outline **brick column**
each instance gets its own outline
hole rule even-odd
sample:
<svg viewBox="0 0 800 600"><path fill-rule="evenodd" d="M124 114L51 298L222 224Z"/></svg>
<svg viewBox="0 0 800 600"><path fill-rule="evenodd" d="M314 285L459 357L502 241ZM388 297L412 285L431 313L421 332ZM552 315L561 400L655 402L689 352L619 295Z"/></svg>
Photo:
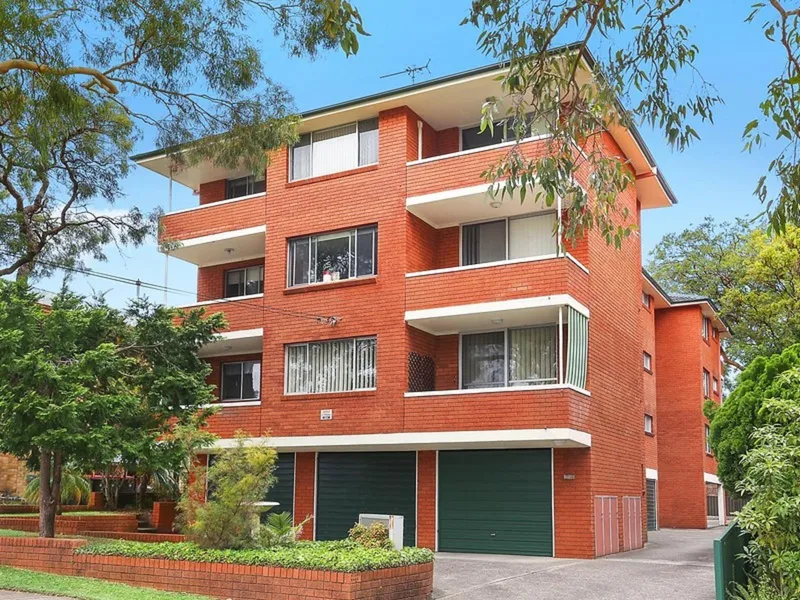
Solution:
<svg viewBox="0 0 800 600"><path fill-rule="evenodd" d="M418 481L417 486L417 546L431 549L435 549L436 533L436 451L418 451L417 456Z"/></svg>
<svg viewBox="0 0 800 600"><path fill-rule="evenodd" d="M314 517L314 503L316 479L316 453L311 452L296 453L294 502L294 518L296 523L300 522L309 517ZM314 526L312 518L305 526L301 538L307 540L313 539Z"/></svg>

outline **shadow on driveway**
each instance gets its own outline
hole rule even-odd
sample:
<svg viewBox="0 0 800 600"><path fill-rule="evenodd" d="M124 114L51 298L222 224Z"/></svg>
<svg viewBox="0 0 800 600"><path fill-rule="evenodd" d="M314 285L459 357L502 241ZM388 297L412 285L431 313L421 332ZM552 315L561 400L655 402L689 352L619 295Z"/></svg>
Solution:
<svg viewBox="0 0 800 600"><path fill-rule="evenodd" d="M433 599L481 600L714 600L713 540L722 533L722 529L709 530L663 530L649 533L650 541L645 549L594 560L572 560L547 558L449 554L437 554Z"/></svg>

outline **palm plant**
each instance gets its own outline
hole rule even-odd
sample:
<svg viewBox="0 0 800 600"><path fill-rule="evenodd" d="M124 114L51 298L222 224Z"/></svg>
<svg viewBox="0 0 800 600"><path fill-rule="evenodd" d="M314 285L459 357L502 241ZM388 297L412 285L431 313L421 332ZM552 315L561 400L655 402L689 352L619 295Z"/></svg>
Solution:
<svg viewBox="0 0 800 600"><path fill-rule="evenodd" d="M62 470L61 491L61 504L80 504L88 500L91 493L91 485L80 472L66 468ZM23 493L23 497L29 504L38 504L39 500L40 482L40 478L37 473L28 483Z"/></svg>
<svg viewBox="0 0 800 600"><path fill-rule="evenodd" d="M258 543L263 547L268 547L280 545L290 545L296 542L302 531L307 519L295 526L290 512L269 513L265 524L260 527L258 534Z"/></svg>

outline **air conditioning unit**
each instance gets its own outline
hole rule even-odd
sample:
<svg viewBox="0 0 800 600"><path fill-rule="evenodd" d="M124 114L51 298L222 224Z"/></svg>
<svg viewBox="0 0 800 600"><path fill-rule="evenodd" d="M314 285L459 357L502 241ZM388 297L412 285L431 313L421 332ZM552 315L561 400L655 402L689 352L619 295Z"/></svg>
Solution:
<svg viewBox="0 0 800 600"><path fill-rule="evenodd" d="M363 525L367 527L376 522L381 522L387 527L389 534L389 538L396 550L400 550L403 546L403 539L404 517L400 515L366 514L359 514L359 524Z"/></svg>

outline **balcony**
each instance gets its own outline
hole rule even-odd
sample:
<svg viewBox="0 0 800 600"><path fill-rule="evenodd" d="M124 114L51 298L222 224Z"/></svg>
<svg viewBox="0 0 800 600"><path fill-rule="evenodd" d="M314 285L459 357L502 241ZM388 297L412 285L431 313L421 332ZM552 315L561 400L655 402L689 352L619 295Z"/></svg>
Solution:
<svg viewBox="0 0 800 600"><path fill-rule="evenodd" d="M262 349L263 337L263 293L253 295L207 301L179 307L186 310L201 308L205 310L207 315L222 313L227 321L227 326L221 334L219 339L205 346L199 354L204 357L260 353Z"/></svg>
<svg viewBox="0 0 800 600"><path fill-rule="evenodd" d="M499 160L512 148L513 142L438 156L407 163L407 210L437 229L455 226L461 223L495 218L512 217L531 212L536 207L531 195L526 202L520 202L519 197L505 198L497 207L488 202L486 194L488 184L480 174L490 165ZM548 153L549 136L543 136L521 143L521 149L526 157L531 158Z"/></svg>
<svg viewBox="0 0 800 600"><path fill-rule="evenodd" d="M567 295L582 303L588 302L589 290L589 278L587 269L570 255L558 256L544 256L408 273L406 277L406 305L414 322L408 324L425 329L427 321L440 332L447 322L437 318L415 316L429 310L479 303L494 303L531 298Z"/></svg>
<svg viewBox="0 0 800 600"><path fill-rule="evenodd" d="M264 256L266 227L264 223L264 212L265 198L264 193L205 204L189 209L171 212L162 217L160 239L162 252L202 267ZM263 224L254 226L254 222Z"/></svg>

